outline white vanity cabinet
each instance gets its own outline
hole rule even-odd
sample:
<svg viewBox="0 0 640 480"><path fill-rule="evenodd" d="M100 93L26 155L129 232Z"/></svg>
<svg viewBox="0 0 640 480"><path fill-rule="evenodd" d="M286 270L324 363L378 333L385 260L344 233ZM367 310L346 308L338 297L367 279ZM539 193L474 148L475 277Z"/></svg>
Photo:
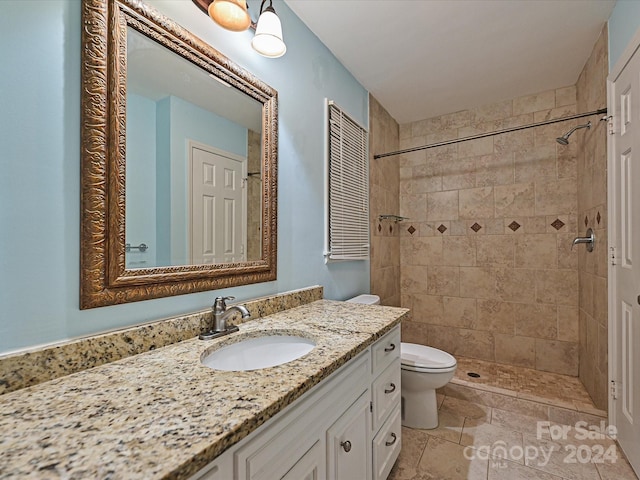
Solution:
<svg viewBox="0 0 640 480"><path fill-rule="evenodd" d="M273 417L251 434L232 447L191 478L191 480L230 480L320 479L351 480L386 478L400 451L400 328L398 326L299 399Z"/></svg>
<svg viewBox="0 0 640 480"><path fill-rule="evenodd" d="M400 327L396 327L372 346L372 383L371 390L372 402L371 406L372 418L372 453L373 475L367 477L376 480L386 479L400 452L401 446L401 383L400 350L401 344Z"/></svg>

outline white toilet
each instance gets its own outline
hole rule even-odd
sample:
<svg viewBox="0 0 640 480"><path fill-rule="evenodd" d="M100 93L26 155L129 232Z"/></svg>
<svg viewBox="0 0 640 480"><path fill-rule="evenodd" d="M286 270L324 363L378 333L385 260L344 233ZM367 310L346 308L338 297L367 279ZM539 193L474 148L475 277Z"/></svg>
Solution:
<svg viewBox="0 0 640 480"><path fill-rule="evenodd" d="M448 353L438 349L422 345L401 342L401 385L402 407L402 425L412 428L425 429L432 429L438 427L438 413L436 397L436 389L444 386L453 378L457 365L456 359Z"/></svg>
<svg viewBox="0 0 640 480"><path fill-rule="evenodd" d="M436 395L436 389L444 386L453 378L457 365L456 359L448 353L432 347L416 344L401 342L401 386L402 408L402 425L407 427L421 429L432 429L438 427L438 413ZM348 302L370 304L379 304L380 298L376 295L363 294L348 300Z"/></svg>

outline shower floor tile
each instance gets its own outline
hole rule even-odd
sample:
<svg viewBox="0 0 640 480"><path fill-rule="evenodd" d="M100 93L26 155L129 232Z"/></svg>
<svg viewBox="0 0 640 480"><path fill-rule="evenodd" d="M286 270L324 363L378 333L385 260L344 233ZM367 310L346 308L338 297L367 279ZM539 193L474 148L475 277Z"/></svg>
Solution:
<svg viewBox="0 0 640 480"><path fill-rule="evenodd" d="M607 413L596 408L586 390L578 378L569 376L540 371L522 367L501 364L463 357L456 357L458 364L455 376L451 383L470 387L480 390L519 398L554 406L570 409L599 416L606 417ZM480 377L468 376L469 373L478 374Z"/></svg>

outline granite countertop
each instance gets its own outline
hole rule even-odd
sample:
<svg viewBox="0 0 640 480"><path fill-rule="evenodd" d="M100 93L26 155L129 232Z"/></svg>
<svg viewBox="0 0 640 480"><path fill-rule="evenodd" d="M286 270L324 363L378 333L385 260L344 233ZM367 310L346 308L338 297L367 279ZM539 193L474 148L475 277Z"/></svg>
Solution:
<svg viewBox="0 0 640 480"><path fill-rule="evenodd" d="M406 309L321 300L242 324L238 333L212 341L188 340L3 395L0 400L0 477L63 478L69 479L102 478L187 478L321 381L398 324L406 313ZM202 365L199 358L205 352L245 337L258 336L270 333L289 333L313 338L317 345L308 355L283 365L254 371L238 372L216 371Z"/></svg>

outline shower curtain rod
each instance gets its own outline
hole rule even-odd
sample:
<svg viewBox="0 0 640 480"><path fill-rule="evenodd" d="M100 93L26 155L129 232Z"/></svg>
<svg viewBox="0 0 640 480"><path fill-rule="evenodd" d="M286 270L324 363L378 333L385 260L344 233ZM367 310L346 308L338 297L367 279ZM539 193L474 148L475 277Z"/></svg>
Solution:
<svg viewBox="0 0 640 480"><path fill-rule="evenodd" d="M606 108L605 108L590 112L573 115L556 119L548 120L527 125L519 126L465 137L457 139L439 142L435 143L401 150L387 153L374 155L373 159L377 159L402 154L409 153L426 149L449 145L458 143L497 135L545 125L581 118L598 114L599 115L608 113Z"/></svg>

